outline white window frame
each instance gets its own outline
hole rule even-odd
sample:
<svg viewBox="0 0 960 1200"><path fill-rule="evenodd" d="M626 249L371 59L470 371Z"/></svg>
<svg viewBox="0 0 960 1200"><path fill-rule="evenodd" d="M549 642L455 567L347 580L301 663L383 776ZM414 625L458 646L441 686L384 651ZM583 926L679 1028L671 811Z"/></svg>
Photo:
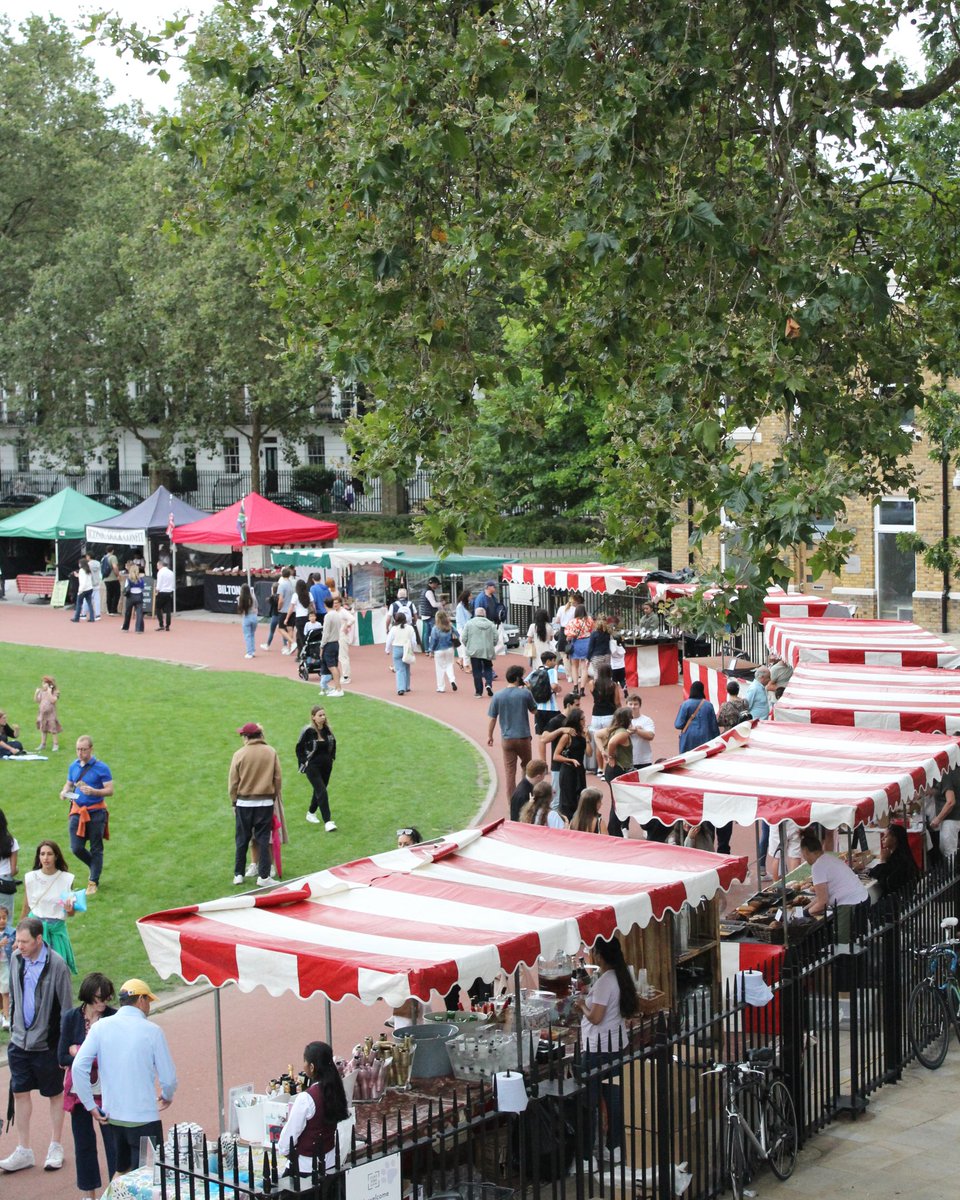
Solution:
<svg viewBox="0 0 960 1200"><path fill-rule="evenodd" d="M879 615L881 593L880 589L879 550L879 538L881 534L892 534L916 532L917 502L905 496L884 496L874 509L874 578L875 592L877 599L877 611ZM913 509L913 521L908 525L881 524L881 506L886 502L912 503Z"/></svg>

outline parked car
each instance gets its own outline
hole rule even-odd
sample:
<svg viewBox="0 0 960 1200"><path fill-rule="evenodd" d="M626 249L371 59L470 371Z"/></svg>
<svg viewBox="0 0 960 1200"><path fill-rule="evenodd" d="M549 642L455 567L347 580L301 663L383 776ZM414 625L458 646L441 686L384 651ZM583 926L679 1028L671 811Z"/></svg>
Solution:
<svg viewBox="0 0 960 1200"><path fill-rule="evenodd" d="M98 502L121 511L130 509L141 503L145 497L133 490L117 490L111 491L89 493L88 497Z"/></svg>
<svg viewBox="0 0 960 1200"><path fill-rule="evenodd" d="M25 508L30 507L45 500L49 497L43 493L24 491L13 491L0 496L0 508Z"/></svg>
<svg viewBox="0 0 960 1200"><path fill-rule="evenodd" d="M271 492L266 494L266 498L272 502L293 511L304 514L311 514L323 511L324 499L315 493L306 491L287 491L283 492Z"/></svg>
<svg viewBox="0 0 960 1200"><path fill-rule="evenodd" d="M520 645L520 630L518 626L508 623L504 623L503 627L506 647L509 649L518 649Z"/></svg>

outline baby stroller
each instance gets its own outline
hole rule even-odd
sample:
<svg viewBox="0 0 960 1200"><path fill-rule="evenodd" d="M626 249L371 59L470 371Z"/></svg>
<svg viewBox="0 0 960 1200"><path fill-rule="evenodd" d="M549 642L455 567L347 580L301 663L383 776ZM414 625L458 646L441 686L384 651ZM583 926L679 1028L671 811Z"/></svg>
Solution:
<svg viewBox="0 0 960 1200"><path fill-rule="evenodd" d="M301 679L308 681L311 673L324 674L321 647L322 629L317 629L306 635L302 648L298 657L298 674Z"/></svg>

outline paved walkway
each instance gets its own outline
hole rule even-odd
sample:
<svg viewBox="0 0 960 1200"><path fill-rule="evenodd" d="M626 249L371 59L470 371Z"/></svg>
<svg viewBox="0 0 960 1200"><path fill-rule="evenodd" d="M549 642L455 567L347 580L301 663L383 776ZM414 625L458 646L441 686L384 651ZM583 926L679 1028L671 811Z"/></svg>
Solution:
<svg viewBox="0 0 960 1200"><path fill-rule="evenodd" d="M757 1186L758 1195L771 1195L774 1187L814 1194L850 1194L883 1200L912 1192L915 1200L946 1196L945 1188L934 1191L935 1179L949 1179L960 1167L955 1115L960 1103L960 1058L955 1047L943 1070L933 1074L911 1067L903 1084L881 1090L865 1115L855 1122L834 1125L805 1150L796 1177L784 1186L762 1177ZM32 603L10 600L0 605L0 641L191 663L199 667L295 676L295 664L275 649L245 662L238 619L197 612L176 617L172 634L161 637L148 624L144 635L122 634L118 618L105 618L93 626L70 624L68 613ZM275 999L260 991L245 995L231 986L222 991L225 1086L252 1081L260 1091L267 1079L289 1063L297 1067L304 1043L327 1034L322 1000L303 1002L289 995ZM167 1120L197 1120L210 1132L218 1126L214 1051L214 1000L208 988L181 988L171 995L156 1018L165 1031L178 1066L180 1086ZM431 660L417 660L410 696L398 698L382 647L353 648L353 691L411 708L444 722L475 741L486 753L486 702L474 698L470 675L458 674L459 692L437 694ZM64 1140L67 1162L59 1175L33 1170L2 1178L3 1200L46 1200L74 1194L72 1139L67 1128ZM344 1053L365 1033L379 1030L387 1013L384 1005L366 1008L355 1001L333 1007L334 1043ZM655 754L673 753L677 743L672 723L681 697L678 687L644 689L644 709L656 722ZM496 791L482 816L491 820L506 814L506 798L498 748L489 749L488 767L497 777ZM34 1120L34 1149L42 1155L49 1135L48 1117L39 1110ZM748 854L753 835L737 830L733 851ZM0 1156L8 1153L15 1143L12 1132L0 1137ZM5 1095L9 1078L5 1065L0 1070L0 1096ZM498 661L501 678L507 665L515 658Z"/></svg>

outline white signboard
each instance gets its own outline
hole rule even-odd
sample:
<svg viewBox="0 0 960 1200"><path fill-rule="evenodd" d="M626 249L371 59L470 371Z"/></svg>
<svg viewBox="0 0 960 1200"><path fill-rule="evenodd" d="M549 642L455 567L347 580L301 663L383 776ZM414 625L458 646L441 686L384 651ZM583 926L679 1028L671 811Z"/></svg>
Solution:
<svg viewBox="0 0 960 1200"><path fill-rule="evenodd" d="M401 1157L398 1152L348 1169L345 1173L345 1200L401 1200Z"/></svg>
<svg viewBox="0 0 960 1200"><path fill-rule="evenodd" d="M508 586L508 599L511 604L522 605L532 605L534 602L534 589L533 584L510 582Z"/></svg>

